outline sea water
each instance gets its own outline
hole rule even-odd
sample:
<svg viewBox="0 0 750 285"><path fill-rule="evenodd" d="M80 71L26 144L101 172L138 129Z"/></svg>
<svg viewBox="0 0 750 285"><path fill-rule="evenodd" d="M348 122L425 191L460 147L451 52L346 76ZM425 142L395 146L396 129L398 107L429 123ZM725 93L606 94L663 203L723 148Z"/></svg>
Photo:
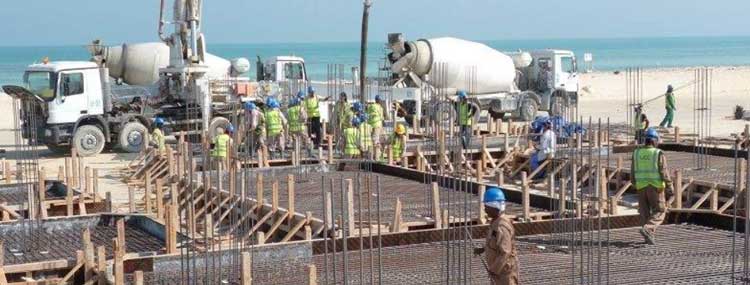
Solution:
<svg viewBox="0 0 750 285"><path fill-rule="evenodd" d="M573 50L577 55L580 69L584 69L583 53L593 54L593 69L601 71L619 70L628 67L656 68L702 66L731 66L750 65L750 37L675 37L671 38L583 39L569 39L499 40L479 41L499 50L504 51L530 50L551 48ZM278 55L295 55L305 58L307 69L311 80L327 80L327 66L333 64L341 64L345 66L345 73L349 79L350 68L359 64L360 46L358 42L336 42L331 43L247 44L209 44L208 52L226 58L245 57L251 60L252 65L249 77L255 78L255 62L257 57L266 58ZM52 61L69 60L88 60L89 56L84 45L73 46L0 47L0 85L9 84L20 84L24 67L47 57ZM373 42L368 45L368 75L378 76L378 67L382 65L386 51L384 42Z"/></svg>

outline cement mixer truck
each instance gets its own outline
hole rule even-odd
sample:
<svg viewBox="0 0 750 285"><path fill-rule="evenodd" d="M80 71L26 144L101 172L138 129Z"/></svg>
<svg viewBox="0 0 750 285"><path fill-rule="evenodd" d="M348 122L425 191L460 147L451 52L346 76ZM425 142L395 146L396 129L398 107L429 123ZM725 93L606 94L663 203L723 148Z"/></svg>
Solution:
<svg viewBox="0 0 750 285"><path fill-rule="evenodd" d="M416 41L406 41L402 34L390 34L388 44L390 51L388 57L391 73L390 82L394 89L411 89L421 101L429 101L431 95L444 94L454 95L459 91L468 92L470 101L478 108L489 113L492 117L500 118L509 113L512 117L527 121L533 120L538 111L548 111L553 115L562 114L567 107L575 106L578 98L578 80L575 56L572 51L548 49L528 52L503 53L483 44L454 38L421 39ZM411 115L422 114L436 114L428 108L441 108L432 104L424 104L413 99L405 98L403 104Z"/></svg>

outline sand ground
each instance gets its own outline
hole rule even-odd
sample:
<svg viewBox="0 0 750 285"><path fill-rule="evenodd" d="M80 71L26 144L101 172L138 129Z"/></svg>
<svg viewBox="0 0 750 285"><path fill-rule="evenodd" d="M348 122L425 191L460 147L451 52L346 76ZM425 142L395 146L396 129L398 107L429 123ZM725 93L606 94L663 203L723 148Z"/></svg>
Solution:
<svg viewBox="0 0 750 285"><path fill-rule="evenodd" d="M746 122L731 119L735 105L741 105L746 108L750 107L750 67L715 67L713 71L713 102L711 135L725 137L742 131ZM595 72L581 75L581 88L587 90L582 93L580 104L580 116L605 119L610 118L611 122L626 122L627 112L631 110L626 105L626 76L624 72L617 74L613 72ZM110 152L84 159L87 166L99 169L100 179L100 190L102 196L111 191L116 208L125 209L127 202L127 185L123 184L124 169L129 161L135 158L135 154L117 153ZM643 77L644 101L663 94L668 83L678 87L694 80L694 68L676 68L674 69L664 69L644 70ZM15 139L11 98L2 94L0 98L0 148L7 150L4 157L11 159L15 157L14 149ZM691 85L676 92L677 110L675 124L688 133L693 132L693 97L693 89ZM47 177L57 177L58 167L64 164L64 157L53 154L44 147L39 147L39 153L41 157L39 162L45 169ZM653 125L658 125L664 114L664 100L660 99L644 107Z"/></svg>

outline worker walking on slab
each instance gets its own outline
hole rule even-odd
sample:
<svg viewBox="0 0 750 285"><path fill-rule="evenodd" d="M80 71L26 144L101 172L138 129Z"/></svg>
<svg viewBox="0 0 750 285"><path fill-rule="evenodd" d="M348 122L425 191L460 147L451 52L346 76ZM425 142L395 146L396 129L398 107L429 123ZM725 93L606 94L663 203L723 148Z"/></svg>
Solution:
<svg viewBox="0 0 750 285"><path fill-rule="evenodd" d="M285 148L285 138L284 134L287 127L287 120L280 110L280 106L277 100L273 98L268 98L267 103L267 108L264 114L266 129L266 134L269 147L269 151L273 152L277 151L280 158Z"/></svg>
<svg viewBox="0 0 750 285"><path fill-rule="evenodd" d="M344 143L344 153L347 158L359 158L361 154L359 143L359 135L360 133L359 128L360 122L358 117L354 117L351 122L350 126L344 129L343 133Z"/></svg>
<svg viewBox="0 0 750 285"><path fill-rule="evenodd" d="M315 93L315 89L310 85L307 90L308 92L308 97L304 99L304 104L308 117L309 124L310 126L309 130L309 134L312 139L314 143L316 148L318 148L322 139L322 130L319 100ZM328 100L330 98L324 98L324 100Z"/></svg>
<svg viewBox="0 0 750 285"><path fill-rule="evenodd" d="M476 112L476 110L473 105L468 102L467 93L464 91L458 91L457 96L459 101L457 105L458 121L460 128L460 136L463 148L463 149L467 149L470 145L471 141L472 133L473 118Z"/></svg>
<svg viewBox="0 0 750 285"><path fill-rule="evenodd" d="M392 152L394 162L395 161L400 161L406 146L406 141L407 139L405 126L399 122L394 129L394 133L391 136L389 140L390 151Z"/></svg>
<svg viewBox="0 0 750 285"><path fill-rule="evenodd" d="M633 169L633 174L632 183L638 192L639 198L639 207L640 221L642 226L640 232L647 244L655 244L655 232L657 227L663 222L666 213L665 190L671 195L673 191L673 186L667 170L667 160L664 154L657 146L659 140L659 136L655 129L649 128L645 135L645 145L636 149L633 153L631 169Z"/></svg>
<svg viewBox="0 0 750 285"><path fill-rule="evenodd" d="M287 111L287 115L289 130L289 134L293 142L299 143L301 148L302 147L307 150L308 156L312 156L312 143L306 130L307 114L305 109L300 104L300 100L296 97L291 99Z"/></svg>
<svg viewBox="0 0 750 285"><path fill-rule="evenodd" d="M676 105L675 98L673 92L674 90L672 85L668 85L666 94L665 95L665 106L666 112L665 116L661 122L660 127L672 128L673 118L674 120L674 114L676 110Z"/></svg>
<svg viewBox="0 0 750 285"><path fill-rule="evenodd" d="M154 119L154 128L152 132L149 144L153 147L157 149L160 154L164 154L166 149L165 146L165 137L164 133L162 129L164 124L164 119L159 117Z"/></svg>
<svg viewBox="0 0 750 285"><path fill-rule="evenodd" d="M246 134L245 141L248 150L251 155L255 153L257 149L258 149L265 145L265 128L264 121L265 121L263 113L259 110L254 102L246 102L244 105L245 113L244 117L245 121Z"/></svg>
<svg viewBox="0 0 750 285"><path fill-rule="evenodd" d="M383 106L384 101L380 95L375 95L375 102L367 105L366 112L368 119L368 123L372 129L372 136L375 154L375 158L379 156L379 151L381 148L381 137L383 128L383 124L385 117Z"/></svg>
<svg viewBox="0 0 750 285"><path fill-rule="evenodd" d="M487 258L486 268L493 285L509 285L518 284L518 273L519 267L515 242L515 231L510 219L504 216L506 198L502 190L496 187L489 186L486 191L483 198L484 209L488 217L492 219L484 248L476 248L473 254L478 255L485 254Z"/></svg>

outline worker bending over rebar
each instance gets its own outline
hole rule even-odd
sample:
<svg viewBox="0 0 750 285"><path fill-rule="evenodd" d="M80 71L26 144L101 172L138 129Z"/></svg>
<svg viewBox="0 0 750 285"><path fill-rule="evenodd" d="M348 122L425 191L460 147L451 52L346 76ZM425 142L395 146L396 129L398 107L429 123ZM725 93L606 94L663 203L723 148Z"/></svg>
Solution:
<svg viewBox="0 0 750 285"><path fill-rule="evenodd" d="M484 209L488 217L492 219L484 248L476 248L473 254L478 255L485 254L487 259L486 268L493 285L511 285L518 284L518 273L519 269L517 253L515 243L515 231L512 222L508 217L504 216L506 199L502 190L496 187L488 187L483 198Z"/></svg>
<svg viewBox="0 0 750 285"><path fill-rule="evenodd" d="M407 137L406 134L406 129L404 125L399 123L394 127L394 132L391 136L389 140L389 146L391 151L393 155L393 161L400 161L406 146Z"/></svg>
<svg viewBox="0 0 750 285"><path fill-rule="evenodd" d="M645 242L652 245L655 244L655 236L656 228L663 222L666 212L666 205L665 190L671 196L673 192L673 186L667 168L667 160L665 155L657 146L659 140L659 136L655 129L651 128L646 131L645 138L645 145L637 148L633 153L631 169L633 169L633 174L632 183L635 187L639 196L639 208L640 220L642 227L639 231L644 238Z"/></svg>

